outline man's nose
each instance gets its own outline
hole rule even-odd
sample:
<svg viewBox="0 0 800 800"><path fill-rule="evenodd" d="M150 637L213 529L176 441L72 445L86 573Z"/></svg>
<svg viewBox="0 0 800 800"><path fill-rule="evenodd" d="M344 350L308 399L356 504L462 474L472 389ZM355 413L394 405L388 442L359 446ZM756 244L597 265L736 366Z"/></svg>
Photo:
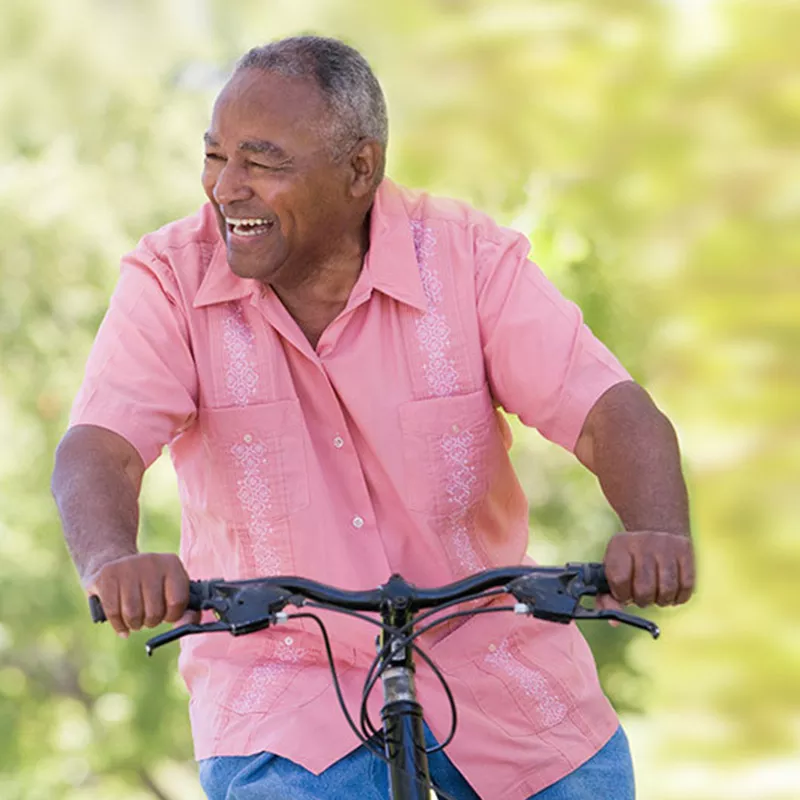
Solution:
<svg viewBox="0 0 800 800"><path fill-rule="evenodd" d="M214 200L223 207L237 200L246 200L253 194L249 186L245 172L241 167L228 160L218 174L213 190Z"/></svg>

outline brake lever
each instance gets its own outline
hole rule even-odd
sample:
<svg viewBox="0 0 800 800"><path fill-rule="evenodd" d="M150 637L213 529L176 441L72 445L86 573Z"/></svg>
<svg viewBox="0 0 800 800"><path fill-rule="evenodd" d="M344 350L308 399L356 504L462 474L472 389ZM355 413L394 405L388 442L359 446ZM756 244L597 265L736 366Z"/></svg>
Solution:
<svg viewBox="0 0 800 800"><path fill-rule="evenodd" d="M653 622L644 618L622 611L614 609L605 609L599 610L587 609L579 604L575 614L575 619L603 619L612 620L645 630L651 634L655 640L660 636L660 628Z"/></svg>
<svg viewBox="0 0 800 800"><path fill-rule="evenodd" d="M152 656L153 651L159 647L179 639L185 636L200 633L230 631L230 626L222 622L213 622L200 624L193 623L180 626L164 633L151 638L146 642L145 647L148 656Z"/></svg>
<svg viewBox="0 0 800 800"><path fill-rule="evenodd" d="M596 565L567 564L566 569L554 575L532 577L527 575L512 581L505 589L518 600L519 613L528 613L539 619L566 624L575 619L604 619L613 620L648 631L655 639L660 635L659 627L647 619L613 609L588 609L580 603L583 596L595 596L599 594L598 587L587 579L586 568L590 569ZM607 589L607 584L600 589Z"/></svg>

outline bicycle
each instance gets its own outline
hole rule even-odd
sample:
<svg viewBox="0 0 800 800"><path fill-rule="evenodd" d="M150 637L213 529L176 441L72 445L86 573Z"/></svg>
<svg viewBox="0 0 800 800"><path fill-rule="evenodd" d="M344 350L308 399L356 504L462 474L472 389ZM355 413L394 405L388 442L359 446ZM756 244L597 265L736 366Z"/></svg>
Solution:
<svg viewBox="0 0 800 800"><path fill-rule="evenodd" d="M438 588L418 589L396 573L378 589L359 591L344 590L304 578L280 576L236 581L214 580L190 582L189 609L213 611L217 621L184 625L149 639L145 647L149 656L159 647L187 635L225 631L235 636L246 635L292 619L305 618L314 620L320 627L337 697L345 717L357 738L388 766L390 795L395 800L427 800L432 790L443 798L448 797L433 785L428 770L428 754L443 749L454 739L457 723L457 712L451 690L433 661L415 643L416 639L431 628L458 617L487 613L514 612L565 625L575 619L609 619L641 628L657 638L660 630L653 622L622 611L590 609L580 603L583 597L610 593L602 563L569 563L563 567L521 566L489 569ZM284 609L290 605L300 608L316 608L348 614L380 627L376 655L366 677L357 727L346 707L337 676L328 633L322 620L313 613L287 613ZM417 701L414 680L415 652L429 665L447 693L452 715L451 731L442 743L427 751L424 740L422 705ZM465 602L493 598L504 593L514 596L514 605L479 607L447 614L414 631L415 626L439 612ZM367 699L379 679L383 685L382 731L375 727L367 712ZM91 616L96 623L106 620L98 597L89 597ZM380 622L366 613L380 614ZM382 742L382 752L375 742Z"/></svg>

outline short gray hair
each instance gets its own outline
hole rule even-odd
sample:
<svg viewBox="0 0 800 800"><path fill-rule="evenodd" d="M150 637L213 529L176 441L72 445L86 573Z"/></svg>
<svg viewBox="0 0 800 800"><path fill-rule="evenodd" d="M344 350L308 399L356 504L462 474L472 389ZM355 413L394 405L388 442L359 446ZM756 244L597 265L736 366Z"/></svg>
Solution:
<svg viewBox="0 0 800 800"><path fill-rule="evenodd" d="M312 78L320 89L332 113L332 144L339 148L352 145L360 138L376 139L385 151L388 140L388 121L384 94L368 63L358 51L337 39L314 36L299 36L279 40L251 49L237 63L235 72L249 68L261 69L290 77ZM383 169L381 164L378 178L382 177Z"/></svg>

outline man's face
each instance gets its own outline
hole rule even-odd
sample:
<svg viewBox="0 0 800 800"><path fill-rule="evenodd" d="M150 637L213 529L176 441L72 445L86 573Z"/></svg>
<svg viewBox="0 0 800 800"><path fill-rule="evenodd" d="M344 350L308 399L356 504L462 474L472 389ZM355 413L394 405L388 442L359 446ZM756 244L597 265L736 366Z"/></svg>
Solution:
<svg viewBox="0 0 800 800"><path fill-rule="evenodd" d="M330 141L326 138L329 111L319 90L311 80L290 78L256 69L245 69L235 74L216 100L209 129L205 136L206 152L202 181L207 196L216 209L230 267L239 276L292 287L314 272L346 227L352 211L349 206L347 162L336 164L330 152Z"/></svg>

